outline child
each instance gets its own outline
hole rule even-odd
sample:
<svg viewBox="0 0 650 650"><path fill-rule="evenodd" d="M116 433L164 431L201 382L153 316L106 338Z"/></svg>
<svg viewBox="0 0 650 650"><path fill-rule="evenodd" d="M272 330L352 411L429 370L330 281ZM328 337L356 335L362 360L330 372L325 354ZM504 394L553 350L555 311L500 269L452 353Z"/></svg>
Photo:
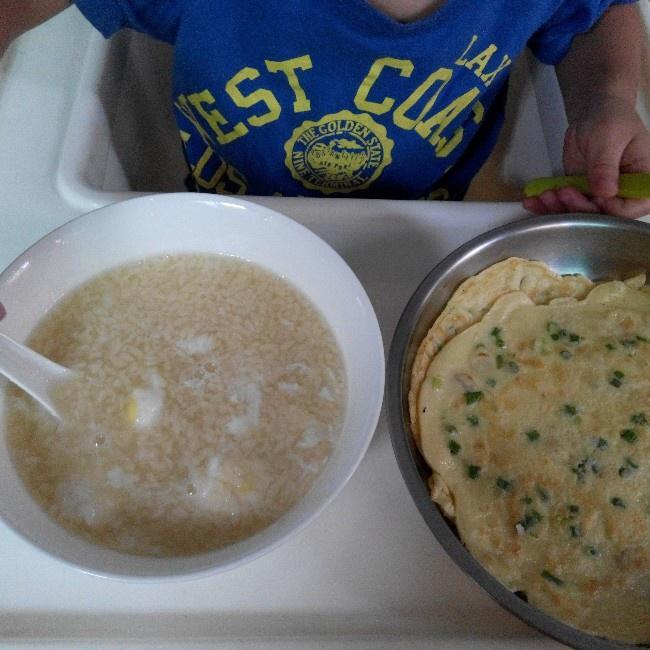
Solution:
<svg viewBox="0 0 650 650"><path fill-rule="evenodd" d="M593 211L636 217L650 212L650 200L623 200L616 197L618 171L650 171L650 135L634 109L640 74L642 30L638 8L628 0L498 0L478 3L467 0L130 0L77 0L78 9L107 37L123 27L131 27L175 45L173 104L193 188L202 191L286 195L462 199L469 183L492 150L502 122L508 75L513 61L527 45L544 62L556 65L570 123L565 142L566 173L587 173L593 197L568 188L523 202L534 213ZM0 0L0 53L14 36L67 7L68 0Z"/></svg>

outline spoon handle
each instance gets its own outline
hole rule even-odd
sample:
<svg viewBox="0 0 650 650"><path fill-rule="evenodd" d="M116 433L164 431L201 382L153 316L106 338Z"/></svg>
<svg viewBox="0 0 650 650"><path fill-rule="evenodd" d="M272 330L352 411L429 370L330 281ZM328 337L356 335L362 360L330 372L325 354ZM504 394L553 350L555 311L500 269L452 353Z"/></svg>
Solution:
<svg viewBox="0 0 650 650"><path fill-rule="evenodd" d="M564 187L574 187L586 194L590 193L588 182L586 176L575 175L573 176L563 176L534 179L526 184L524 188L524 193L526 197L538 196L545 191L551 189L558 189ZM619 188L617 196L624 198L634 198L639 199L646 198L650 198L650 173L624 173L619 175Z"/></svg>
<svg viewBox="0 0 650 650"><path fill-rule="evenodd" d="M0 373L16 384L40 403L53 415L58 419L59 415L50 397L50 391L54 384L72 376L72 371L53 362L7 336L0 332Z"/></svg>

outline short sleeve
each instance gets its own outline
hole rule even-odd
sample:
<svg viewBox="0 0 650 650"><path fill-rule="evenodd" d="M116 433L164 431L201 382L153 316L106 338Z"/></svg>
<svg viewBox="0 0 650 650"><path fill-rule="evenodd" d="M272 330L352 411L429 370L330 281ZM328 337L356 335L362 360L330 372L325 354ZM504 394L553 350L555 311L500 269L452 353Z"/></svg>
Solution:
<svg viewBox="0 0 650 650"><path fill-rule="evenodd" d="M175 41L181 14L190 0L75 0L75 4L86 18L107 38L123 28L128 27L147 34L157 39L173 44Z"/></svg>
<svg viewBox="0 0 650 650"><path fill-rule="evenodd" d="M538 59L544 63L554 65L560 62L570 48L573 38L578 34L588 31L610 6L618 4L631 4L637 0L562 0L557 9L548 21L529 40L528 45Z"/></svg>

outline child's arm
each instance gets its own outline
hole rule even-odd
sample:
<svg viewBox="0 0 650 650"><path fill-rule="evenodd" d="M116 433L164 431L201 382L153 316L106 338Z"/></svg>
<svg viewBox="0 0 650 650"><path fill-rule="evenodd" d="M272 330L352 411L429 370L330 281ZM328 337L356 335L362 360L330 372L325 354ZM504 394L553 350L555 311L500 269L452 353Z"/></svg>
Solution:
<svg viewBox="0 0 650 650"><path fill-rule="evenodd" d="M0 0L0 57L8 46L16 37L52 17L70 5L72 0Z"/></svg>
<svg viewBox="0 0 650 650"><path fill-rule="evenodd" d="M523 201L526 208L536 213L563 212L602 212L629 217L638 217L650 213L650 200L625 200L616 198L619 172L650 171L650 134L637 113L635 107L640 78L643 43L640 11L635 4L615 5L606 12L592 30L575 38L567 55L556 68L566 107L569 124L564 147L564 161L566 173L586 173L594 196L589 198L572 188L546 192L540 197Z"/></svg>

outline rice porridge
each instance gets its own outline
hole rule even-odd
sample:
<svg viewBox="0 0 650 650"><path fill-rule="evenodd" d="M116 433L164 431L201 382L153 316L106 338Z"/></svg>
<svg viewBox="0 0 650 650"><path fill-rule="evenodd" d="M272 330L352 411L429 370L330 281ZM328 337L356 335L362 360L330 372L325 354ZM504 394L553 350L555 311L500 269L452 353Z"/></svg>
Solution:
<svg viewBox="0 0 650 650"><path fill-rule="evenodd" d="M346 404L345 369L335 338L317 309L291 284L254 264L225 256L189 254L158 257L113 270L94 279L57 306L32 333L27 344L45 356L78 372L78 378L58 388L54 397L64 416L62 425L16 387L7 388L7 432L14 465L34 497L59 524L97 544L131 554L155 556L188 555L219 548L262 530L288 510L310 487L328 459L340 433Z"/></svg>

